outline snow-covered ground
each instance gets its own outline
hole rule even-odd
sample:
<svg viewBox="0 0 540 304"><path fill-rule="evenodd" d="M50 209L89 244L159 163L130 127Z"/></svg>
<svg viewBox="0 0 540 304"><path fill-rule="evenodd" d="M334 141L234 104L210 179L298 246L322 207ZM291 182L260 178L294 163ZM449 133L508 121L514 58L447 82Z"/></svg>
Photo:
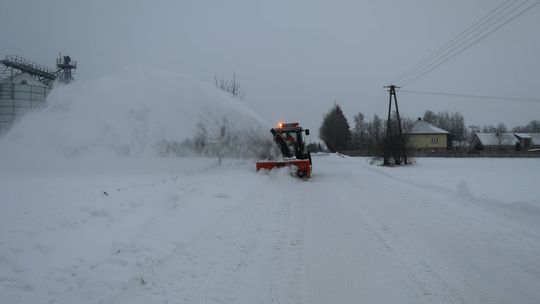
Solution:
<svg viewBox="0 0 540 304"><path fill-rule="evenodd" d="M32 167L4 166L0 173L0 303L431 303L540 303L540 194L538 187L539 159L418 159L414 167L386 168L369 165L369 159L319 155L314 158L314 177L306 182L293 178L284 170L256 174L253 161L227 159L221 167L212 158L127 158L101 162L79 159L63 160L61 164L42 162Z"/></svg>
<svg viewBox="0 0 540 304"><path fill-rule="evenodd" d="M49 96L46 108L23 117L9 132L0 137L0 303L426 303L540 303L540 197L538 190L538 159L418 159L414 167L386 168L370 165L368 159L319 154L314 157L314 178L305 181L290 177L285 169L256 174L254 160L225 160L220 167L216 158L162 157L164 146L183 153L186 146L208 155L226 154L252 156L267 149L268 127L244 102L230 98L215 88L178 75L139 67L132 67L94 81L55 88Z"/></svg>

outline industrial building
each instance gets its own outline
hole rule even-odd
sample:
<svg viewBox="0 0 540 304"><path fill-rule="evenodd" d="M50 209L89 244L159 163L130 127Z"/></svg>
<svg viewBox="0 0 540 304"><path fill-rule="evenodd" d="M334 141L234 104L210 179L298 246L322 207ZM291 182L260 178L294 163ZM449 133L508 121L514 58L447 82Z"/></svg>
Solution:
<svg viewBox="0 0 540 304"><path fill-rule="evenodd" d="M77 63L68 56L60 56L57 60L56 69L51 68L34 62L22 57L13 55L9 55L0 60L0 133L5 131L26 113L34 109L45 107L46 97L55 81L67 84L73 80L73 76Z"/></svg>

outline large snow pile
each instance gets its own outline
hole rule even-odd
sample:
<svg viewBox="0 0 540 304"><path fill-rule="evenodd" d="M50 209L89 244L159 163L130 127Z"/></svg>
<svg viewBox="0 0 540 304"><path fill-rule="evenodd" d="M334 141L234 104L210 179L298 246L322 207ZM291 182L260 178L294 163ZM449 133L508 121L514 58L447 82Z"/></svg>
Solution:
<svg viewBox="0 0 540 304"><path fill-rule="evenodd" d="M42 158L84 156L154 156L187 146L202 151L212 144L218 143L223 147L222 139L226 138L230 146L246 145L250 141L266 138L268 128L263 120L241 101L228 96L223 92L209 85L197 82L184 76L143 67L128 67L112 75L88 82L76 82L68 86L60 86L55 88L48 97L47 108L27 115L0 139L1 153L12 161L17 158L25 159L38 157ZM234 147L242 151L246 147Z"/></svg>

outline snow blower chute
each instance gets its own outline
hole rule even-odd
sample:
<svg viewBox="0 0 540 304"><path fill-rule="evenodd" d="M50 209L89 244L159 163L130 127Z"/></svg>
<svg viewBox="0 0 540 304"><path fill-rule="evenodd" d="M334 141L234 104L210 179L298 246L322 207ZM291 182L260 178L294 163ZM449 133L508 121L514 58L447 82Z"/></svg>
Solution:
<svg viewBox="0 0 540 304"><path fill-rule="evenodd" d="M310 153L306 149L303 134L309 135L309 129L304 129L297 123L279 123L277 128L273 128L270 130L273 136L274 141L277 143L283 155L283 159L279 160L261 160L256 163L256 170L258 171L262 169L270 170L274 168L287 167L291 168L298 177L307 178L311 177L312 162Z"/></svg>

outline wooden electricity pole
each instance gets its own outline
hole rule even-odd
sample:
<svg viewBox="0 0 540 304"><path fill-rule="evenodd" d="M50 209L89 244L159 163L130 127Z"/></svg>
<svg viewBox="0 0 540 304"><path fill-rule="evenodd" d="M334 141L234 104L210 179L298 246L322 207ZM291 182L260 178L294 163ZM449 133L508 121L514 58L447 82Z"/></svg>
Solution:
<svg viewBox="0 0 540 304"><path fill-rule="evenodd" d="M390 147L389 142L391 123L391 115L392 97L393 97L396 109L396 113L399 133L399 149L398 153L400 158L403 158L404 163L407 164L407 158L406 154L404 138L403 136L400 117L397 99L395 88L399 88L394 85L384 86L384 88L388 89L389 95L389 102L387 122L387 126L385 143L384 150L384 158L383 165L389 165L390 163L389 161L392 148Z"/></svg>

